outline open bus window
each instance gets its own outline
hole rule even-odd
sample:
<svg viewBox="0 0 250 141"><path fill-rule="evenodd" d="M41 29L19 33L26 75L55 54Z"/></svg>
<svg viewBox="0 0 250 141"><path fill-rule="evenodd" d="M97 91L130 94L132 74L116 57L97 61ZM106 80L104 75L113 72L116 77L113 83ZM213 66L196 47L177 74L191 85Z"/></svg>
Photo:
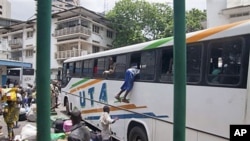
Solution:
<svg viewBox="0 0 250 141"><path fill-rule="evenodd" d="M172 48L170 49L164 49L162 50L161 63L161 73L160 80L164 82L172 82L173 80L173 50Z"/></svg>
<svg viewBox="0 0 250 141"><path fill-rule="evenodd" d="M136 66L138 67L142 67L140 69L140 80L154 80L155 76L155 70L156 66L155 68L156 62L155 64L156 55L155 50L151 50L153 51L146 51L141 53L141 59L140 66Z"/></svg>
<svg viewBox="0 0 250 141"><path fill-rule="evenodd" d="M112 73L108 76L109 78L120 79L124 79L124 74L126 70L126 55L119 55L114 58L113 56L114 64L116 66L112 66L114 67L114 72Z"/></svg>
<svg viewBox="0 0 250 141"><path fill-rule="evenodd" d="M210 51L209 60L209 72L207 77L209 83L218 84L224 84L237 85L240 81L241 64L242 48L242 40L240 39L236 39L232 40L232 39L222 43L218 42L210 44L209 53Z"/></svg>
<svg viewBox="0 0 250 141"><path fill-rule="evenodd" d="M130 57L130 63L128 65L130 66L127 66L126 70L127 69L132 66L136 64L137 64L137 68L140 68L141 58L141 52L135 52L137 53L132 53ZM140 79L141 71L140 69L140 73L136 75L135 80Z"/></svg>
<svg viewBox="0 0 250 141"><path fill-rule="evenodd" d="M191 83L195 83L200 81L201 79L201 64L202 58L201 60L202 55L201 57L202 51L202 46L200 45L188 45L187 48L187 82Z"/></svg>

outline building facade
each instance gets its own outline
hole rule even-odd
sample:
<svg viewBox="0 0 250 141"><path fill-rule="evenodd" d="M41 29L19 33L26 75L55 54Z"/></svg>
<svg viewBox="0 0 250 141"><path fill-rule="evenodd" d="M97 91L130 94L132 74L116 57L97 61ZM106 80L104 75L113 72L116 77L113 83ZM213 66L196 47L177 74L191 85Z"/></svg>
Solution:
<svg viewBox="0 0 250 141"><path fill-rule="evenodd" d="M234 22L243 20L250 19L250 0L207 0L207 26L208 28Z"/></svg>
<svg viewBox="0 0 250 141"><path fill-rule="evenodd" d="M73 8L80 6L80 0L52 0L52 13L54 13L62 11Z"/></svg>
<svg viewBox="0 0 250 141"><path fill-rule="evenodd" d="M5 18L11 18L11 5L9 1L7 0L0 0L0 17Z"/></svg>
<svg viewBox="0 0 250 141"><path fill-rule="evenodd" d="M51 44L50 48L51 78L55 80L59 69L57 68L61 68L64 60L70 58L97 52L106 50L112 48L112 43L115 37L115 32L109 27L109 23L101 16L92 11L89 10L82 7L78 7L72 9L52 14L51 27ZM0 40L7 42L8 55L8 59L23 61L32 63L35 68L36 64L36 40L40 40L36 36L36 19L31 20L20 23L6 27L0 29Z"/></svg>

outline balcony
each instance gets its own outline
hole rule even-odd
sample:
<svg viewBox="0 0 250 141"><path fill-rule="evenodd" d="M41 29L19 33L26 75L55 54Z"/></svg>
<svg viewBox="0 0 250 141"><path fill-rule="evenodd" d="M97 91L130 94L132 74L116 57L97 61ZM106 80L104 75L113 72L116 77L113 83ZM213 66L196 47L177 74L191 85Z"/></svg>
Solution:
<svg viewBox="0 0 250 141"><path fill-rule="evenodd" d="M83 26L78 25L80 26L78 26L65 28L63 29L55 30L55 32L54 36L57 37L68 35L77 34L82 34L82 35L87 37L91 35L91 29L89 28L87 28Z"/></svg>
<svg viewBox="0 0 250 141"><path fill-rule="evenodd" d="M23 40L21 39L12 39L8 41L9 45L12 49L15 48L17 48L22 47L23 43Z"/></svg>
<svg viewBox="0 0 250 141"><path fill-rule="evenodd" d="M60 60L61 60L73 57L81 56L82 54L86 54L84 53L88 51L82 50L67 50L65 51L61 51L55 52L55 59Z"/></svg>

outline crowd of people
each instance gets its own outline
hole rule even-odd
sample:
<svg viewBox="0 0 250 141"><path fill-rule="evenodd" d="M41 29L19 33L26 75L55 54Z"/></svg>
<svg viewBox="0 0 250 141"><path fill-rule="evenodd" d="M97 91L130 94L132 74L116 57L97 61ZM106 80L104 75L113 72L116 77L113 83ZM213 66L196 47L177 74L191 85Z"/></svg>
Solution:
<svg viewBox="0 0 250 141"><path fill-rule="evenodd" d="M8 130L8 135L9 141L13 140L15 136L13 129L13 128L17 128L19 127L18 123L20 115L20 111L21 112L25 111L25 118L29 121L29 116L33 118L30 121L36 121L36 86L33 85L28 83L27 87L23 87L17 84L11 84L11 83L0 88L0 95L1 101L0 110L2 114ZM58 104L58 96L60 92L60 89L57 81L51 81L50 87L51 91L51 110L54 111ZM2 124L0 127L0 134L2 134L1 131L2 133L1 129L5 127Z"/></svg>
<svg viewBox="0 0 250 141"><path fill-rule="evenodd" d="M7 128L9 141L14 141L15 134L13 129L18 127L18 123L20 115L20 109L26 108L33 109L33 107L36 102L36 87L31 84L27 84L26 89L18 85L11 85L11 83L8 87L4 87L0 88L1 105L1 109ZM70 119L72 122L72 127L68 135L67 141L90 141L92 136L90 130L86 127L82 121L81 113L79 109L74 109L71 113ZM113 119L109 116L110 110L110 106L103 106L103 112L100 116L100 123L102 127L101 133L99 137L99 141L111 141L111 130L110 125L114 123L119 119L117 117ZM51 91L51 106L52 112L58 105L58 96L60 92L60 89L56 81L51 81L50 87ZM0 127L0 133L2 128L6 128L3 124Z"/></svg>

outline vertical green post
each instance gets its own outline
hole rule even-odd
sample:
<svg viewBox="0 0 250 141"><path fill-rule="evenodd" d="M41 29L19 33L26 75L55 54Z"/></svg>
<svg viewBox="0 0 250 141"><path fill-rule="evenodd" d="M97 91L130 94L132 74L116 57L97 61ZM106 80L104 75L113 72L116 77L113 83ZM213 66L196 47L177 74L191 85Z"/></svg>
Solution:
<svg viewBox="0 0 250 141"><path fill-rule="evenodd" d="M174 118L173 137L174 141L185 141L185 137L186 109L186 44L185 23L185 0L174 0Z"/></svg>
<svg viewBox="0 0 250 141"><path fill-rule="evenodd" d="M51 28L51 0L38 0L37 9L37 56L36 65L37 63L36 71L36 75L37 97L37 141L49 141L51 140L50 133L51 126L50 121L50 100L50 50Z"/></svg>

